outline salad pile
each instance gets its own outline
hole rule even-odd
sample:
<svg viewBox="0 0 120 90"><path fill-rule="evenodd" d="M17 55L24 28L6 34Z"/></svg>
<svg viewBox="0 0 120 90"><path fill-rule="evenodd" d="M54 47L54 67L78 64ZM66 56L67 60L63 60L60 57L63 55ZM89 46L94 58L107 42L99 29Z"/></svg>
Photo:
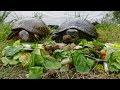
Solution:
<svg viewBox="0 0 120 90"><path fill-rule="evenodd" d="M101 63L105 66L104 67L105 72L119 72L120 70L120 45L118 44L107 43L105 44L100 42L96 40L92 41L88 41L84 39L77 45L73 44L75 43L68 44L52 42L46 42L42 44L28 43L21 43L20 40L15 41L12 46L7 46L3 49L2 54L2 59L1 59L4 66L9 65L14 65L19 64L23 66L25 68L27 68L28 72L25 76L29 79L40 79L42 78L44 73L48 70L60 70L61 72L64 71L64 70L67 64L69 66L68 69L75 68L76 72L83 74L89 73L97 64L95 64L99 62Z"/></svg>

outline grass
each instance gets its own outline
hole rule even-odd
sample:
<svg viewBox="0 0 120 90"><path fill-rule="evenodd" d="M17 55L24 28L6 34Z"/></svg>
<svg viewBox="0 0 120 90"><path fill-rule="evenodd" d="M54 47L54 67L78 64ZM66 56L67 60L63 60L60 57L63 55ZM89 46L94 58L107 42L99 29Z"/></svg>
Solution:
<svg viewBox="0 0 120 90"><path fill-rule="evenodd" d="M7 41L6 39L8 34L10 33L11 26L10 24L6 24L0 23L0 79L26 79L25 75L28 71L26 69L19 65L11 66L7 65L9 66L3 66L1 61L2 53L2 49L8 45L13 45L11 44L15 41L13 40ZM43 76L43 78L47 79L51 78L66 79L115 79L120 78L120 73L112 73L108 74L104 73L104 70L102 65L96 65L98 66L94 68L96 69L94 69L88 74L84 74L76 73L74 69L72 70L70 70L66 72L59 72L59 70L55 71L56 73L57 74L53 75L52 71L46 72ZM120 43L120 26L119 26L116 24L106 22L102 22L102 23L96 26L97 32L99 33L99 37L98 40L105 43L107 42L114 43Z"/></svg>
<svg viewBox="0 0 120 90"><path fill-rule="evenodd" d="M103 22L97 26L96 27L98 34L99 32L99 36L98 40L105 43L109 42L112 43L120 43L120 26L118 26L118 25L114 23Z"/></svg>

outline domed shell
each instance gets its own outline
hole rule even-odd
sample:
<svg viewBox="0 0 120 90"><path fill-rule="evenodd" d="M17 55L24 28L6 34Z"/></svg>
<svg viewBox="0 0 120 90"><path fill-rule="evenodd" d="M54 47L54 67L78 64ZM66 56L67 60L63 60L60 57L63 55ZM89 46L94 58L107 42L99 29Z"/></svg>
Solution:
<svg viewBox="0 0 120 90"><path fill-rule="evenodd" d="M18 30L23 29L34 34L39 34L37 35L43 36L49 34L49 30L47 26L41 19L33 18L25 18L21 19L15 22L12 27L12 31L16 30L20 29Z"/></svg>
<svg viewBox="0 0 120 90"><path fill-rule="evenodd" d="M95 28L92 23L88 22L90 21L84 19L76 18L77 19L69 20L60 25L59 30L59 32L62 32L66 30L72 28L76 28L74 29L80 30L94 37L98 37L98 34Z"/></svg>

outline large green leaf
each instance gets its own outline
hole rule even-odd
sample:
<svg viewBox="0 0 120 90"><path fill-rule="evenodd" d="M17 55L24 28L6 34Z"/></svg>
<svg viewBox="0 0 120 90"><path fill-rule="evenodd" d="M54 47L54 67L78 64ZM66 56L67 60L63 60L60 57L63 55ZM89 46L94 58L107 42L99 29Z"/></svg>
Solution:
<svg viewBox="0 0 120 90"><path fill-rule="evenodd" d="M109 71L114 72L114 71L117 72L120 70L118 69L113 65L108 64L108 67Z"/></svg>
<svg viewBox="0 0 120 90"><path fill-rule="evenodd" d="M116 62L114 62L110 64L113 65L118 69L120 69L120 64Z"/></svg>
<svg viewBox="0 0 120 90"><path fill-rule="evenodd" d="M92 67L95 63L95 61L89 58L87 58L87 63L90 69L92 68Z"/></svg>
<svg viewBox="0 0 120 90"><path fill-rule="evenodd" d="M23 50L23 46L19 45L20 46L8 46L4 48L4 55L6 56L10 56L10 57L14 55L22 50Z"/></svg>
<svg viewBox="0 0 120 90"><path fill-rule="evenodd" d="M41 56L37 54L35 54L35 66L42 66L44 61L44 58Z"/></svg>
<svg viewBox="0 0 120 90"><path fill-rule="evenodd" d="M17 60L10 59L7 57L2 57L2 62L4 66L9 65L7 64L11 65L15 65L19 63L19 61Z"/></svg>
<svg viewBox="0 0 120 90"><path fill-rule="evenodd" d="M10 60L6 57L2 57L1 60L2 58L2 62L5 67L7 64L10 64L8 63L12 60Z"/></svg>
<svg viewBox="0 0 120 90"><path fill-rule="evenodd" d="M44 59L45 60L43 64L46 69L58 69L62 67L60 66L62 66L60 62L58 62L55 58L48 55L49 56L45 56Z"/></svg>
<svg viewBox="0 0 120 90"><path fill-rule="evenodd" d="M41 79L43 74L43 67L39 67L37 66L35 67L31 67L29 70L29 74L27 74L27 78L30 79Z"/></svg>
<svg viewBox="0 0 120 90"><path fill-rule="evenodd" d="M82 74L89 73L89 71L90 71L92 66L94 63L89 59L87 60L85 56L82 54L80 54L76 57L73 56L73 60L75 67L76 71L82 73ZM88 62L89 62L89 63L88 64Z"/></svg>
<svg viewBox="0 0 120 90"><path fill-rule="evenodd" d="M119 63L120 65L120 59L116 59L117 63Z"/></svg>
<svg viewBox="0 0 120 90"><path fill-rule="evenodd" d="M115 51L112 55L111 59L112 61L119 60L120 60L120 51Z"/></svg>

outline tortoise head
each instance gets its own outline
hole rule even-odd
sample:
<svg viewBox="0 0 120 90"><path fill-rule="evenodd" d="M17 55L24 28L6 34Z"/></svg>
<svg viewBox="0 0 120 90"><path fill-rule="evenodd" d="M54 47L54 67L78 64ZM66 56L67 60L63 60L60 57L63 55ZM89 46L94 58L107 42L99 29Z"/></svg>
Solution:
<svg viewBox="0 0 120 90"><path fill-rule="evenodd" d="M67 35L69 35L73 38L78 38L79 37L79 33L78 30L74 29L68 29L66 32Z"/></svg>
<svg viewBox="0 0 120 90"><path fill-rule="evenodd" d="M19 33L18 37L24 41L28 41L29 39L29 33L25 30L21 30Z"/></svg>
<svg viewBox="0 0 120 90"><path fill-rule="evenodd" d="M72 38L71 35L64 35L63 38L63 42L66 43L71 43L72 42Z"/></svg>

